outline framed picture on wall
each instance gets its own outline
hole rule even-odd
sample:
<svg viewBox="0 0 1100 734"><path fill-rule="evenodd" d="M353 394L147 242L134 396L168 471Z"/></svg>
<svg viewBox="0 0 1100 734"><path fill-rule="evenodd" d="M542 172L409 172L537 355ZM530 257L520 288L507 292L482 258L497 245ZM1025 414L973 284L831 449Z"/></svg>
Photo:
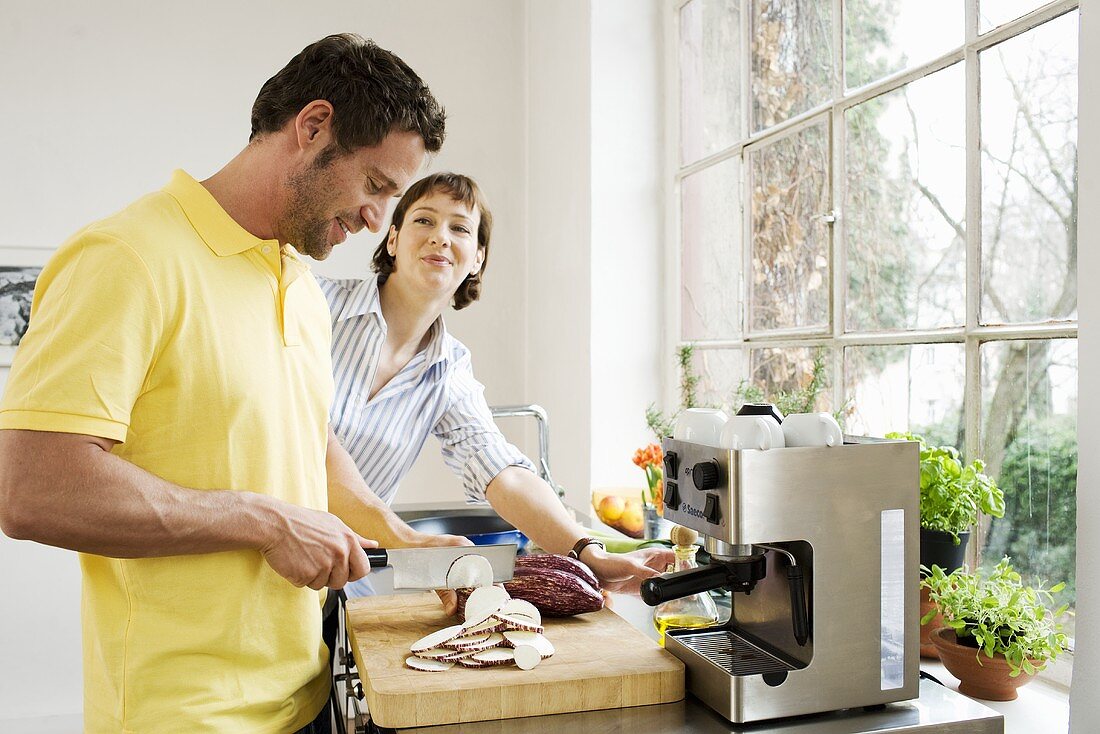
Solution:
<svg viewBox="0 0 1100 734"><path fill-rule="evenodd" d="M0 245L0 367L10 366L19 342L26 331L29 322L31 301L35 284L42 267L53 252L52 248L17 247Z"/></svg>

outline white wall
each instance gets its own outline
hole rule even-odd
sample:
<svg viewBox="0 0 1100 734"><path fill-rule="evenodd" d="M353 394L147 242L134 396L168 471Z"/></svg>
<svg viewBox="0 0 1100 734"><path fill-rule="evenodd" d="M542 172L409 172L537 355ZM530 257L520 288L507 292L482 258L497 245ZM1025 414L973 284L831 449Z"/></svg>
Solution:
<svg viewBox="0 0 1100 734"><path fill-rule="evenodd" d="M1070 730L1075 734L1088 734L1097 730L1100 719L1100 598L1100 578L1095 571L1100 563L1100 457L1092 451L1100 431L1100 386L1094 378L1100 374L1100 294L1093 284L1100 271L1100 100L1090 92L1100 83L1100 0L1082 0L1081 7L1079 82L1079 249L1078 253L1079 369L1077 525L1077 602L1076 644L1070 705Z"/></svg>
<svg viewBox="0 0 1100 734"><path fill-rule="evenodd" d="M630 462L635 449L654 440L644 421L645 408L651 401L661 405L661 360L671 362L672 354L661 355L664 293L661 280L667 199L665 195L663 104L662 16L667 5L656 0L603 0L592 5L592 161L592 405L591 410L592 486L645 487L644 474Z"/></svg>
<svg viewBox="0 0 1100 734"><path fill-rule="evenodd" d="M527 1L527 49L526 58L528 118L527 287L527 387L531 397L548 409L551 426L554 481L565 487L567 502L579 507L587 504L591 467L589 414L591 397L591 254L590 111L590 0L561 0L553 2Z"/></svg>
<svg viewBox="0 0 1100 734"><path fill-rule="evenodd" d="M660 0L462 0L331 0L306 12L288 0L268 0L261 15L251 3L196 0L183 5L120 0L91 5L75 0L19 6L5 0L0 17L0 91L9 143L1 148L0 245L54 246L78 227L163 184L176 166L207 177L246 143L250 105L260 84L302 46L330 32L354 30L399 53L425 78L449 112L449 142L431 168L465 171L481 181L497 215L493 251L483 302L448 317L448 326L470 346L491 403L540 402L550 411L554 473L574 505L584 506L592 485L642 485L629 453L648 439L641 414L658 397L661 335L640 339L638 324L660 324L660 273L665 205L660 153L661 125ZM9 720L80 712L79 575L73 553L0 538L0 730L29 730ZM1077 640L1072 717L1074 732L1088 732L1099 718L1100 584L1094 575L1079 574ZM1081 273L1100 273L1100 206L1100 167L1100 101L1081 93ZM1100 561L1100 463L1085 450L1079 459L1078 566L1087 570ZM423 464L405 482L400 501L459 500L462 493L429 444ZM1081 289L1080 375L1098 374L1100 293ZM1100 75L1100 0L1082 0L1081 89ZM317 269L327 274L363 277L375 237L360 234ZM1080 386L1080 446L1100 433L1100 388L1085 379ZM531 432L506 422L507 433L532 450Z"/></svg>
<svg viewBox="0 0 1100 734"><path fill-rule="evenodd" d="M163 185L174 168L183 167L200 179L213 173L247 142L249 110L260 85L304 45L328 33L350 30L375 39L407 60L429 84L448 112L448 143L430 168L460 170L479 179L498 217L483 301L447 318L448 327L473 350L478 377L486 384L489 403L524 402L523 311L513 306L524 299L525 128L522 5L506 0L408 0L401 2L342 0L324 3L323 12L306 12L288 0L266 3L262 14L250 3L209 0L184 4L152 4L138 0L113 0L93 6L74 0L32 6L33 10L0 13L0 68L22 71L3 76L9 132L19 140L0 154L4 170L18 172L0 181L0 245L55 246L80 225L118 209L140 195ZM460 484L443 466L433 439L426 449L429 461L405 482L399 501L462 500ZM365 232L348 240L317 272L348 277L366 275L376 237ZM504 423L508 435L527 450L523 433ZM501 335L516 335L516 348L503 349Z"/></svg>
<svg viewBox="0 0 1100 734"><path fill-rule="evenodd" d="M141 194L162 186L177 166L201 178L211 174L247 143L250 106L261 84L305 45L331 32L355 31L398 53L424 78L448 111L448 141L432 168L460 170L479 179L492 203L497 221L483 302L447 318L449 327L475 351L475 366L492 402L527 401L524 299L527 275L524 211L527 206L523 5L507 0L428 1L332 0L307 8L287 0L267 0L260 12L254 3L203 0L180 4L122 0L89 4L78 0L16 5L5 0L0 17L0 87L8 144L0 148L0 222L0 245L54 247L83 224L118 209ZM0 537L0 731L26 730L30 723L4 724L5 720L80 712L79 576L75 554ZM363 234L349 241L317 271L346 276L363 276L376 237ZM410 498L462 499L458 481L439 466L422 471L424 480L407 482Z"/></svg>
<svg viewBox="0 0 1100 734"><path fill-rule="evenodd" d="M448 111L448 143L430 168L467 172L480 180L493 207L496 224L483 301L446 319L450 329L470 346L490 404L540 402L551 414L552 468L570 503L584 508L592 484L643 484L629 456L645 439L644 406L658 397L659 332L639 337L638 323L659 324L662 199L659 0L594 3L589 0L402 0L329 0L306 11L289 0L268 0L261 13L245 1L197 0L182 5L118 0L89 4L74 0L29 5L0 0L0 90L9 144L0 149L1 246L54 247L76 229L163 185L177 166L200 178L211 175L247 142L249 109L259 86L303 46L330 32L355 31L400 54L427 82ZM78 727L80 706L79 575L74 553L0 538L0 731L70 731ZM399 502L458 501L463 496L458 482L442 465L433 440L403 486ZM362 233L341 247L316 271L342 277L363 277L377 237ZM511 419L501 426L529 454L535 449L533 424Z"/></svg>

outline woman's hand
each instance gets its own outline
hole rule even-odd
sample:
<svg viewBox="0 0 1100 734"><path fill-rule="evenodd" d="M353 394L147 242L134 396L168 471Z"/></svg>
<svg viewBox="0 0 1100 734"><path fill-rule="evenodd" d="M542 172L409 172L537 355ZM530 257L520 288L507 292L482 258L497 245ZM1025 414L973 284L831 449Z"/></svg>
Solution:
<svg viewBox="0 0 1100 734"><path fill-rule="evenodd" d="M471 546L475 544L467 538L463 536L440 534L442 535L435 535L416 532L415 534L410 537L403 540L402 547L419 548L449 546Z"/></svg>
<svg viewBox="0 0 1100 734"><path fill-rule="evenodd" d="M581 553L580 560L594 572L605 591L638 594L642 581L665 572L666 568L674 562L675 554L671 549L660 547L646 548L623 554L610 554L595 545L588 545Z"/></svg>
<svg viewBox="0 0 1100 734"><path fill-rule="evenodd" d="M475 544L464 536L448 535L433 535L421 533L417 533L405 541L408 547L470 546ZM439 589L435 591L442 602L446 615L451 616L457 613L458 605L457 593L453 590L447 589Z"/></svg>

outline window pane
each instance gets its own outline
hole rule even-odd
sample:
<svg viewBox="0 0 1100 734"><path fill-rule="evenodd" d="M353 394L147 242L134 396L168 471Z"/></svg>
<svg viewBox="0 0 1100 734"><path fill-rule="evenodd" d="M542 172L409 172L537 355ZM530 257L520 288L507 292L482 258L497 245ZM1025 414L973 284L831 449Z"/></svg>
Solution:
<svg viewBox="0 0 1100 734"><path fill-rule="evenodd" d="M941 344L894 345L849 347L844 350L845 392L849 414L845 430L856 435L882 436L891 431L911 431L921 435L930 443L963 447L963 399L965 355L963 344Z"/></svg>
<svg viewBox="0 0 1100 734"><path fill-rule="evenodd" d="M1014 566L1030 584L1040 579L1048 586L1065 580L1068 589L1058 596L1056 606L1075 599L1075 549L1077 452L1076 422L1078 369L1076 339L995 342L981 346L982 414L981 458L986 462L986 471L1005 492L1006 510L1004 519L992 518L982 551L982 564L991 566L1004 555L1010 555ZM1073 606L1064 622L1068 635L1073 636Z"/></svg>
<svg viewBox="0 0 1100 734"><path fill-rule="evenodd" d="M964 38L964 4L958 0L848 0L845 4L845 69L846 83L849 88L859 87L899 71L917 66L962 45Z"/></svg>
<svg viewBox="0 0 1100 734"><path fill-rule="evenodd" d="M831 350L821 347L764 348L755 349L750 352L751 373L750 381L738 402L775 402L784 414L799 412L830 411L834 410L831 389Z"/></svg>
<svg viewBox="0 0 1100 734"><path fill-rule="evenodd" d="M791 118L831 99L832 70L832 2L828 0L752 0L752 116L754 130L761 130Z"/></svg>
<svg viewBox="0 0 1100 734"><path fill-rule="evenodd" d="M720 338L734 338L740 335L740 274L743 261L740 184L740 158L731 158L684 178L681 185L682 229L681 318L682 339L689 341Z"/></svg>
<svg viewBox="0 0 1100 734"><path fill-rule="evenodd" d="M1046 0L979 0L979 32L984 33L998 26L1015 19L1045 4Z"/></svg>
<svg viewBox="0 0 1100 734"><path fill-rule="evenodd" d="M823 215L831 209L828 176L828 131L826 122L822 121L768 145L753 149L750 155L752 182L752 310L750 322L753 331L827 325L829 313L829 232Z"/></svg>
<svg viewBox="0 0 1100 734"><path fill-rule="evenodd" d="M740 0L694 0L680 9L681 136L681 156L683 164L689 164L737 142L741 135L741 71L743 65Z"/></svg>
<svg viewBox="0 0 1100 734"><path fill-rule="evenodd" d="M696 388L697 406L720 407L728 411L732 398L744 377L743 360L742 351L735 349L708 349L696 347L692 356L692 364L699 381Z"/></svg>
<svg viewBox="0 0 1100 734"><path fill-rule="evenodd" d="M964 71L960 63L854 107L846 112L847 175L844 211L848 274L846 329L856 331L957 326L965 322L965 182Z"/></svg>
<svg viewBox="0 0 1100 734"><path fill-rule="evenodd" d="M1077 84L1077 57L1078 15L1074 11L981 53L982 219L982 323L1012 323L1076 318Z"/></svg>

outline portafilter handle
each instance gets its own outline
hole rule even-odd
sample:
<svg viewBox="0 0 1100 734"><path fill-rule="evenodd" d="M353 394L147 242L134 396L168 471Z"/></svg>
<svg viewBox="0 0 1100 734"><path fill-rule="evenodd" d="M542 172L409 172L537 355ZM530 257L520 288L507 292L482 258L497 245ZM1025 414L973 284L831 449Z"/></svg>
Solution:
<svg viewBox="0 0 1100 734"><path fill-rule="evenodd" d="M664 602L689 596L721 587L729 583L729 570L722 564L718 563L689 569L651 578L642 582L640 592L642 600L650 606L656 606Z"/></svg>

